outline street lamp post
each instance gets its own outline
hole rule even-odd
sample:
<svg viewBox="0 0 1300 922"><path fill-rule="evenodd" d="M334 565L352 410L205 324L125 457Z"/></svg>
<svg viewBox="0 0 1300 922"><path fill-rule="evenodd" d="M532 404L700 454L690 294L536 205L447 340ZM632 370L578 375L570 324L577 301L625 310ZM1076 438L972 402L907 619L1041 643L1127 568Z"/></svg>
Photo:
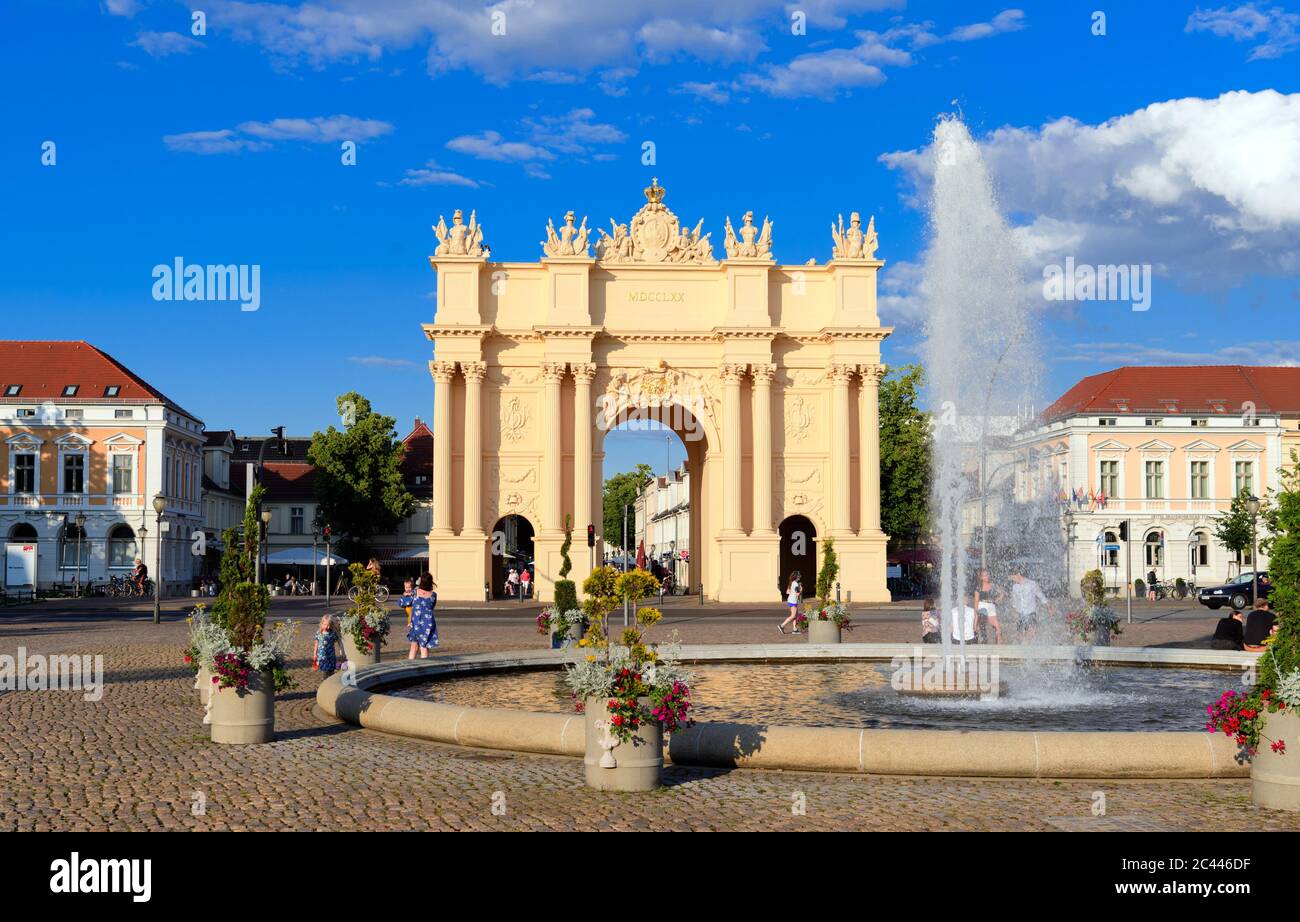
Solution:
<svg viewBox="0 0 1300 922"><path fill-rule="evenodd" d="M162 543L163 539L162 518L166 505L166 500L160 492L153 498L152 505L156 515L156 527L157 531L154 588L153 624L160 624L161 618L160 606L162 574Z"/></svg>
<svg viewBox="0 0 1300 922"><path fill-rule="evenodd" d="M320 534L320 527L317 522L313 522L312 528L313 544L313 577L311 585L313 597L316 594L318 582L318 554L317 550Z"/></svg>
<svg viewBox="0 0 1300 922"><path fill-rule="evenodd" d="M77 535L77 545L75 578L75 597L79 598L81 588L80 581L81 559L81 549L86 519L84 513L79 512L75 519L75 523L78 530Z"/></svg>
<svg viewBox="0 0 1300 922"><path fill-rule="evenodd" d="M269 570L269 556L267 552L269 535L269 528L272 518L272 512L268 509L264 509L260 515L262 526L263 535L260 550L260 556L263 562L263 573Z"/></svg>
<svg viewBox="0 0 1300 922"><path fill-rule="evenodd" d="M326 591L326 611L329 612L331 608L331 570L332 564L331 541L331 532L330 528L327 524L324 528L324 538L326 546L326 558L325 562L326 574L326 581L325 585Z"/></svg>
<svg viewBox="0 0 1300 922"><path fill-rule="evenodd" d="M1252 517L1251 524L1251 535L1252 553L1251 557L1252 569L1252 602L1258 598L1258 572L1257 539L1257 518L1261 505L1260 500L1252 494L1248 499L1246 505Z"/></svg>
<svg viewBox="0 0 1300 922"><path fill-rule="evenodd" d="M1073 532L1075 521L1073 513L1067 506L1063 513L1062 520L1065 532L1066 544L1066 573L1067 593L1072 594L1071 586L1073 581L1072 574L1072 548Z"/></svg>

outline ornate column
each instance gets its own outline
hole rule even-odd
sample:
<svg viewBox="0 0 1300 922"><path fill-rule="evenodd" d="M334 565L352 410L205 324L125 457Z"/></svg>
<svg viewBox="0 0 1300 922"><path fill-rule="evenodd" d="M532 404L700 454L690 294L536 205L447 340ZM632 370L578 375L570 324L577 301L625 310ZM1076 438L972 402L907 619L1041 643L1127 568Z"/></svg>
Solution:
<svg viewBox="0 0 1300 922"><path fill-rule="evenodd" d="M574 414L574 527L579 533L583 532L588 524L593 523L591 505L591 447L592 414L593 408L591 387L597 367L591 363L579 363L572 366L575 383Z"/></svg>
<svg viewBox="0 0 1300 922"><path fill-rule="evenodd" d="M881 512L880 508L881 492L879 434L879 408L878 403L879 385L886 371L885 366L877 364L860 366L863 410L860 425L860 533L864 536L880 534L881 528Z"/></svg>
<svg viewBox="0 0 1300 922"><path fill-rule="evenodd" d="M566 369L564 363L546 362L541 365L543 384L543 396L542 417L539 423L544 433L542 467L542 531L548 533L561 532L563 527L562 504L562 424L561 385Z"/></svg>
<svg viewBox="0 0 1300 922"><path fill-rule="evenodd" d="M850 525L850 457L849 430L850 425L849 384L855 372L855 366L836 364L829 369L828 376L832 383L831 444L831 466L832 496L830 527L832 536L852 535Z"/></svg>
<svg viewBox="0 0 1300 922"><path fill-rule="evenodd" d="M772 520L771 386L775 375L776 366L772 364L756 364L752 366L753 378L753 524L751 535L769 535L773 533Z"/></svg>
<svg viewBox="0 0 1300 922"><path fill-rule="evenodd" d="M451 394L452 383L455 372L455 362L431 361L429 366L435 385L434 423L433 520L432 535L451 536L451 469L452 465Z"/></svg>
<svg viewBox="0 0 1300 922"><path fill-rule="evenodd" d="M743 536L741 513L742 486L741 384L747 368L744 364L728 363L723 365L720 371L724 394L723 405L723 462L723 536Z"/></svg>
<svg viewBox="0 0 1300 922"><path fill-rule="evenodd" d="M461 535L478 537L484 534L482 524L482 491L481 484L482 462L482 431L481 406L482 383L486 375L486 363L481 361L461 362L461 369L465 379L464 492L464 519Z"/></svg>

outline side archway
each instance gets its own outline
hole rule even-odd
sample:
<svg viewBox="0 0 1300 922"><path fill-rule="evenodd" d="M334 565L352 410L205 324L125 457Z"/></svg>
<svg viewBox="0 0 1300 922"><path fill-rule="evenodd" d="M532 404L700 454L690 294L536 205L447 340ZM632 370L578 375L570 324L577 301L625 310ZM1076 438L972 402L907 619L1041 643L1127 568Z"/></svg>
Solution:
<svg viewBox="0 0 1300 922"><path fill-rule="evenodd" d="M817 573L816 527L810 519L803 515L791 515L782 520L779 528L780 548L780 566L776 576L778 592L784 598L788 590L791 574L797 572L804 588L804 597L811 596L815 586Z"/></svg>

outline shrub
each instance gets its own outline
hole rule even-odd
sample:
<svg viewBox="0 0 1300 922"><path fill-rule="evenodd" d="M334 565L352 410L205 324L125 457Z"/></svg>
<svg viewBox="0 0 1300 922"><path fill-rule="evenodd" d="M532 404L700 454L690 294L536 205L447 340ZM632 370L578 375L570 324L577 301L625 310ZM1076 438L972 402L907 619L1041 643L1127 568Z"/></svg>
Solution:
<svg viewBox="0 0 1300 922"><path fill-rule="evenodd" d="M816 596L825 603L830 601L839 569L837 558L834 550L833 539L827 538L823 544L822 549L823 562L816 583Z"/></svg>
<svg viewBox="0 0 1300 922"><path fill-rule="evenodd" d="M1145 582L1140 578L1133 580L1133 590L1134 596L1140 598L1145 597L1147 590Z"/></svg>

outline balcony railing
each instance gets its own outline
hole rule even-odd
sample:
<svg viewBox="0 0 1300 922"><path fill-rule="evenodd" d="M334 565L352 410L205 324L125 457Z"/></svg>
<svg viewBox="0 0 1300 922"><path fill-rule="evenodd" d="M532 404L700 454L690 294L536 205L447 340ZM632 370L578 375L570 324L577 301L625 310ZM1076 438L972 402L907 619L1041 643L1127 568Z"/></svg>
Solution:
<svg viewBox="0 0 1300 922"><path fill-rule="evenodd" d="M17 494L0 494L0 507L7 506L13 508L61 510L68 509L139 509L146 505L142 494L98 494L76 493L39 494L15 493ZM197 503L181 503L182 506L197 506Z"/></svg>

